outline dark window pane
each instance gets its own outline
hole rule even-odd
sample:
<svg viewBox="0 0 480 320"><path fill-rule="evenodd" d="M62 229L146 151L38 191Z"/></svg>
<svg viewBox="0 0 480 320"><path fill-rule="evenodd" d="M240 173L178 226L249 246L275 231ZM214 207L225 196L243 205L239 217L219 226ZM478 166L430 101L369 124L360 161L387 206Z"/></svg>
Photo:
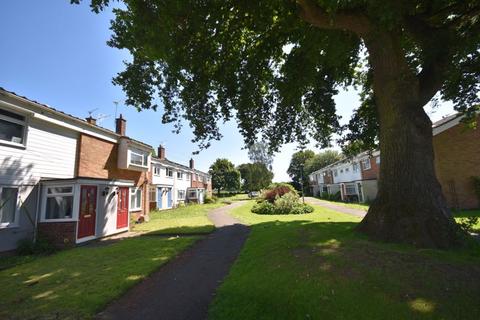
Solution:
<svg viewBox="0 0 480 320"><path fill-rule="evenodd" d="M0 140L1 140L18 143L23 143L24 130L24 126L6 121L2 119L0 119Z"/></svg>
<svg viewBox="0 0 480 320"><path fill-rule="evenodd" d="M14 188L7 188L3 187L0 197L0 223L11 223L15 222L15 218L17 198L17 193L18 189Z"/></svg>
<svg viewBox="0 0 480 320"><path fill-rule="evenodd" d="M65 219L72 218L73 196L59 196L55 197L47 197L46 215L46 219Z"/></svg>
<svg viewBox="0 0 480 320"><path fill-rule="evenodd" d="M5 110L4 109L0 109L0 115L2 115L15 119L23 121L25 120L25 117L21 115Z"/></svg>

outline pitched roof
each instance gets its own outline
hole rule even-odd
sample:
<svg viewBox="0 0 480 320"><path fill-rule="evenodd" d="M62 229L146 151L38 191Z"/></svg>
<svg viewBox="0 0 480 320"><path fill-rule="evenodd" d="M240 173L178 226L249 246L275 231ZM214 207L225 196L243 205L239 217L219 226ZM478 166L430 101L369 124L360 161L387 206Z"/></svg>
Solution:
<svg viewBox="0 0 480 320"><path fill-rule="evenodd" d="M193 171L207 175L209 175L209 174L200 170L193 168L195 169L192 169L188 166L172 161L166 158L165 159L161 159L157 157L153 157L152 155L152 160L157 161L163 164L180 167L186 170Z"/></svg>
<svg viewBox="0 0 480 320"><path fill-rule="evenodd" d="M437 121L432 124L432 128L436 128L445 124L458 118L462 116L462 114L460 113L455 113L444 117L440 120Z"/></svg>
<svg viewBox="0 0 480 320"><path fill-rule="evenodd" d="M14 97L25 100L30 103L35 105L35 106L44 108L63 117L68 118L75 121L80 122L83 124L114 135L118 137L123 137L116 132L98 125L87 122L86 120L64 112L48 105L26 97L18 94L12 91L7 90L0 86L0 93L5 93ZM150 145L135 139L129 137L125 137L134 142L145 146L152 149Z"/></svg>

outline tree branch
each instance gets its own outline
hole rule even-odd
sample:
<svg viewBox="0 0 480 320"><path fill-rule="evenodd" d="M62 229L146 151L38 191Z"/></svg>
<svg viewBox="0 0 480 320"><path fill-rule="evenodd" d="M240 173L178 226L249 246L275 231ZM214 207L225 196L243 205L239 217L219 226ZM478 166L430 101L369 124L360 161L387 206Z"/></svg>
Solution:
<svg viewBox="0 0 480 320"><path fill-rule="evenodd" d="M297 6L299 9L299 16L305 21L317 27L325 29L332 29L349 31L354 33L361 37L365 37L371 30L371 24L368 18L362 14L357 12L344 10L336 12L332 14L327 13L312 0L296 0Z"/></svg>

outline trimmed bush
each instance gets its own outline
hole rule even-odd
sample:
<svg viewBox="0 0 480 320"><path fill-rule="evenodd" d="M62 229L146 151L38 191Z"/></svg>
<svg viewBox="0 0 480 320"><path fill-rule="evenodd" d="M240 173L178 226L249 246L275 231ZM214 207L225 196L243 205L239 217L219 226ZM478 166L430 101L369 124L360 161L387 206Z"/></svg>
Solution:
<svg viewBox="0 0 480 320"><path fill-rule="evenodd" d="M295 192L287 192L281 196L277 195L273 203L265 199L266 200L261 201L254 205L251 211L254 213L259 214L271 215L274 214L302 214L309 213L313 212L313 207L299 202L299 195Z"/></svg>
<svg viewBox="0 0 480 320"><path fill-rule="evenodd" d="M271 203L274 203L277 197L281 197L286 194L288 193L292 193L298 196L297 192L291 185L283 183L275 183L270 185L268 189L264 190L261 196L262 199L267 201Z"/></svg>
<svg viewBox="0 0 480 320"><path fill-rule="evenodd" d="M16 252L20 255L44 254L50 254L56 251L55 247L45 238L38 238L35 243L30 239L23 239L18 242Z"/></svg>

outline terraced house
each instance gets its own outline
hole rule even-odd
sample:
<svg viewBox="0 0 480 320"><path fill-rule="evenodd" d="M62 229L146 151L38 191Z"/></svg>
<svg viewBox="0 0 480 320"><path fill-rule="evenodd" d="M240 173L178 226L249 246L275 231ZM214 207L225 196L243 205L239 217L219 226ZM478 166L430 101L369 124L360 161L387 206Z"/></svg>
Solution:
<svg viewBox="0 0 480 320"><path fill-rule="evenodd" d="M98 126L93 118L80 119L0 88L0 240L0 251L14 249L20 239L33 237L34 231L38 229L38 234L47 238L58 245L71 245L128 230L131 216L137 218L149 213L148 182L152 146L127 137L126 132L126 120L120 116L116 121L116 132Z"/></svg>
<svg viewBox="0 0 480 320"><path fill-rule="evenodd" d="M188 202L203 203L206 195L211 195L212 190L210 176L206 173L195 169L194 164L194 160L190 158L189 166L184 165L170 160L166 158L166 150L161 144L157 151L157 157L152 157L151 168L150 205L150 209L169 209Z"/></svg>
<svg viewBox="0 0 480 320"><path fill-rule="evenodd" d="M463 116L459 114L454 114L432 124L436 174L450 207L460 209L471 209L480 207L479 197L476 193L473 183L473 177L480 177L480 131L469 127L462 122ZM309 176L312 192L315 196L336 195L343 201L354 202L368 202L374 200L378 189L377 182L380 172L380 151L362 153L352 158L341 160L314 172Z"/></svg>

